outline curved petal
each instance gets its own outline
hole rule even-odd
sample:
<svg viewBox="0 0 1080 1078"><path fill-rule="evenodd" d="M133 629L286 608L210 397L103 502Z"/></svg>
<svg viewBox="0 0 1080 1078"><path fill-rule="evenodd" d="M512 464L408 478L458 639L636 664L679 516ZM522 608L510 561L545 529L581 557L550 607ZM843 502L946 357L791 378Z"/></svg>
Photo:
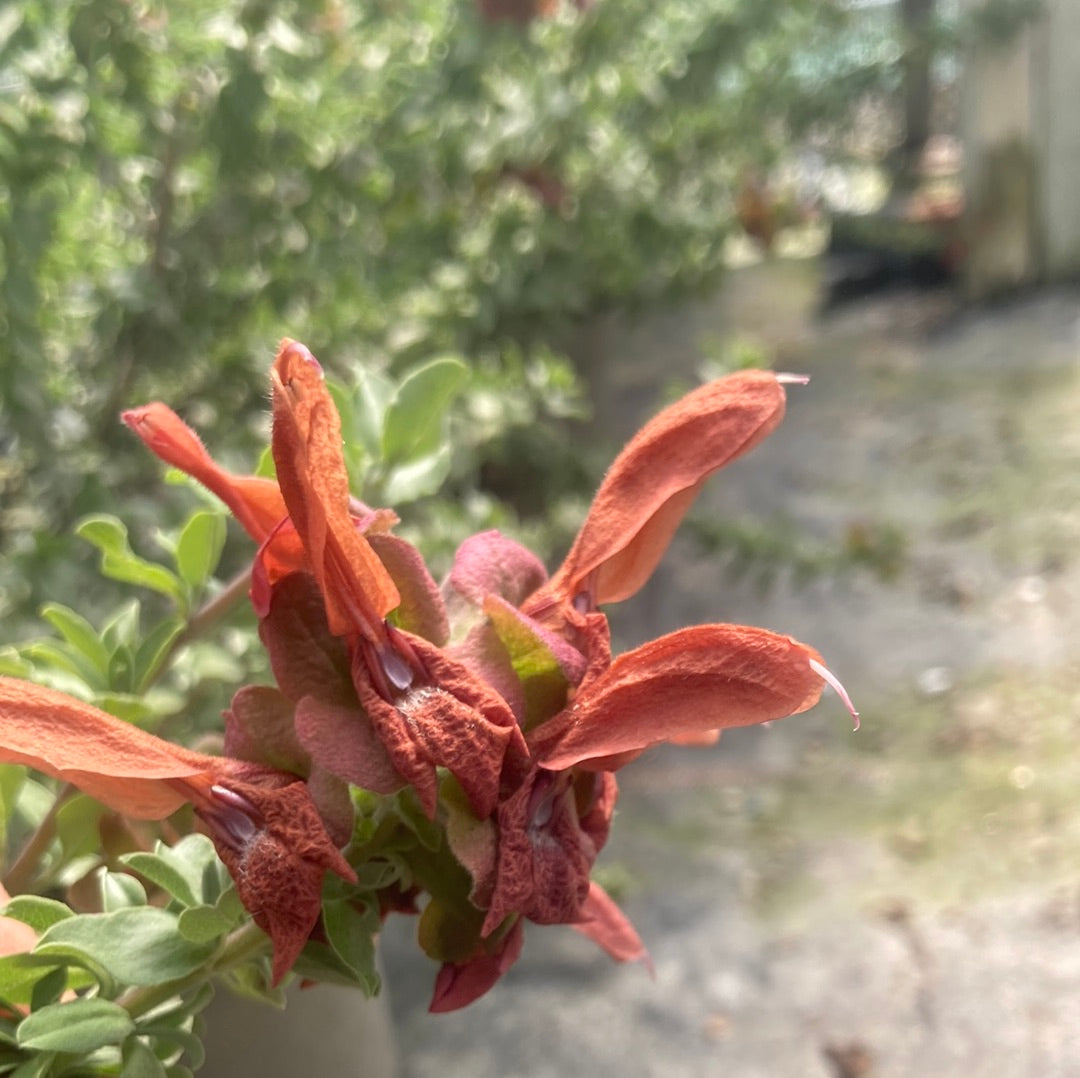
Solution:
<svg viewBox="0 0 1080 1078"><path fill-rule="evenodd" d="M546 568L531 551L493 529L474 535L462 542L457 551L447 582L448 587L474 606L480 607L489 594L495 594L516 607L547 580Z"/></svg>
<svg viewBox="0 0 1080 1078"><path fill-rule="evenodd" d="M447 642L450 630L446 608L440 591L418 550L406 540L387 532L373 532L366 535L367 541L382 563L398 589L401 601L394 614L395 625L441 646Z"/></svg>
<svg viewBox="0 0 1080 1078"><path fill-rule="evenodd" d="M295 732L301 744L312 760L326 770L352 784L376 793L389 794L401 788L406 782L395 768L371 721L359 706L329 703L309 696L300 700L295 710Z"/></svg>
<svg viewBox="0 0 1080 1078"><path fill-rule="evenodd" d="M519 919L500 941L494 953L483 953L463 963L444 963L437 975L432 999L429 1008L429 1013L445 1013L462 1008L485 994L519 958L523 944L523 922Z"/></svg>
<svg viewBox="0 0 1080 1078"><path fill-rule="evenodd" d="M581 919L572 925L574 929L592 940L618 962L643 961L653 973L653 967L647 951L632 924L606 892L595 882L591 880L588 894L581 908Z"/></svg>
<svg viewBox="0 0 1080 1078"><path fill-rule="evenodd" d="M330 840L305 784L271 772L265 777L270 787L237 781L212 785L196 803L196 812L208 825L217 850L233 878L242 903L273 943L272 984L277 984L292 967L320 915L322 884L328 870L355 884L355 872Z"/></svg>
<svg viewBox="0 0 1080 1078"><path fill-rule="evenodd" d="M286 515L285 504L277 483L269 479L252 476L237 476L220 467L209 455L195 432L183 422L173 410L161 402L152 402L146 405L121 412L121 418L159 458L183 471L212 491L225 503L242 526L256 542L262 543Z"/></svg>
<svg viewBox="0 0 1080 1078"><path fill-rule="evenodd" d="M555 771L579 765L603 767L606 759L640 751L668 738L768 721L804 711L817 702L825 684L809 663L821 661L816 651L786 636L751 627L731 625L708 625L684 629L662 637L616 658L607 670L580 690L570 706L559 716L539 728L529 740L537 764Z"/></svg>
<svg viewBox="0 0 1080 1078"><path fill-rule="evenodd" d="M103 804L127 816L144 819L161 819L171 814L188 800L168 782L216 772L223 761L169 743L88 704L41 685L0 676L0 762L24 764L72 784Z"/></svg>
<svg viewBox="0 0 1080 1078"><path fill-rule="evenodd" d="M344 641L330 632L322 599L315 579L310 573L292 573L283 578L269 590L259 626L259 637L268 654L274 676L283 694L294 703L309 694L331 702L347 704L356 701L351 679L349 655Z"/></svg>
<svg viewBox="0 0 1080 1078"><path fill-rule="evenodd" d="M273 424L272 447L281 492L322 591L332 633L341 636L359 632L371 641L382 640L381 621L401 601L398 591L385 567L357 529L350 512L350 495L341 444L341 422L317 361L303 345L287 339L282 341L271 372L273 391Z"/></svg>
<svg viewBox="0 0 1080 1078"><path fill-rule="evenodd" d="M552 595L570 602L586 589L596 604L618 601L632 595L645 583L663 554L677 526L708 476L755 446L778 426L786 409L783 386L770 371L741 371L701 387L659 413L632 438L610 467L596 495L585 522L561 568L525 610L550 602Z"/></svg>

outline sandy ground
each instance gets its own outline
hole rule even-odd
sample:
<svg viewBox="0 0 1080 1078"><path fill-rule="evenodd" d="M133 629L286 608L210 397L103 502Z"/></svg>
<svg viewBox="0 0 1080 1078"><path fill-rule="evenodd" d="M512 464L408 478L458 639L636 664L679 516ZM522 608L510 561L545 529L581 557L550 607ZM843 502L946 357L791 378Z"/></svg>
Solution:
<svg viewBox="0 0 1080 1078"><path fill-rule="evenodd" d="M492 993L462 1013L432 1018L425 1011L434 969L417 953L408 920L388 926L383 949L405 1078L547 1076L948 1076L999 1078L1080 1075L1080 683L1077 679L1080 606L1080 290L1049 292L977 311L959 311L946 297L892 296L815 320L816 272L811 264L777 262L736 273L718 300L633 326L598 325L583 346L593 355L600 428L622 438L656 407L668 380L691 377L704 349L733 330L784 368L811 374L810 386L792 390L788 419L770 441L713 481L659 575L612 617L622 646L698 621L743 621L782 630L816 645L858 699L864 728L855 735L835 697L801 718L730 734L714 750L663 750L623 771L620 813L598 874L622 901L651 949L657 977L638 967L616 967L570 930L532 928L523 959Z"/></svg>

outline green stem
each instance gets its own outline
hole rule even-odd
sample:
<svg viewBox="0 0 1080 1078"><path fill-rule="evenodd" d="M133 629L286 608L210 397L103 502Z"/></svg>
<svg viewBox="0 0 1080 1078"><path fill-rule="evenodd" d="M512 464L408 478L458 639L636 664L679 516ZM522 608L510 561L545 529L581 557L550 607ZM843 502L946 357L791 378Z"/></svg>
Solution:
<svg viewBox="0 0 1080 1078"><path fill-rule="evenodd" d="M178 995L185 993L209 980L214 976L240 965L269 948L270 940L254 922L249 921L233 931L225 940L211 963L194 971L182 978L156 985L128 989L115 1001L127 1010L134 1020Z"/></svg>
<svg viewBox="0 0 1080 1078"><path fill-rule="evenodd" d="M247 567L226 583L221 591L191 615L185 627L174 639L168 648L161 656L153 672L141 687L143 693L167 670L172 659L181 648L204 635L219 622L224 619L245 596L250 586L251 568Z"/></svg>
<svg viewBox="0 0 1080 1078"><path fill-rule="evenodd" d="M4 877L3 885L10 895L28 892L39 868L41 859L48 847L56 837L58 813L63 804L79 791L73 786L66 783L58 792L54 801L34 832L30 836Z"/></svg>

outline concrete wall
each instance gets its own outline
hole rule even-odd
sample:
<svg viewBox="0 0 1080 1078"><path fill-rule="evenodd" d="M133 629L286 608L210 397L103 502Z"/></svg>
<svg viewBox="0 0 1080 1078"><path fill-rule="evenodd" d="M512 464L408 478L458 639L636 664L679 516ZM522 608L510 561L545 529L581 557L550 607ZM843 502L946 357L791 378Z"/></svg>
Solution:
<svg viewBox="0 0 1080 1078"><path fill-rule="evenodd" d="M985 295L1030 283L1080 275L1080 0L1044 0L1044 14L1005 45L982 43L973 48L965 70L963 128L966 157L967 231L971 250L968 284L973 296ZM985 0L967 0L968 9L979 7Z"/></svg>

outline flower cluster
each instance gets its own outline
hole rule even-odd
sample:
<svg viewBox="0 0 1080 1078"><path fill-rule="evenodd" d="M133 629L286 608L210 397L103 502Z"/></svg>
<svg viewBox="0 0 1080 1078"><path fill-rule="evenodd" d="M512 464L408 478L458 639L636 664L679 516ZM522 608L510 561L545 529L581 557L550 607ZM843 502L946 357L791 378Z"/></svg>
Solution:
<svg viewBox="0 0 1080 1078"><path fill-rule="evenodd" d="M653 418L612 464L565 562L550 579L536 556L496 531L481 533L462 543L446 581L438 587L417 550L394 533L395 513L366 506L351 495L342 452L340 421L318 363L304 345L285 339L272 366L274 480L231 474L212 461L193 431L159 402L125 412L123 419L155 454L200 481L223 500L257 545L250 594L277 687L243 686L226 713L225 757L211 757L165 742L53 690L8 678L0 679L0 760L32 764L131 816L159 820L187 801L204 822L251 915L274 942L274 981L284 976L318 927L326 871L355 884L358 869L380 855L355 829L356 792L413 799L441 836L379 899L380 909L421 912L420 943L441 964L431 1009L451 1011L487 991L521 952L524 922L571 924L621 961L646 957L636 931L589 874L611 826L618 769L656 743L709 744L726 728L791 716L816 704L826 682L840 688L812 648L763 629L721 624L685 628L613 658L604 605L629 597L644 584L707 476L761 441L780 424L785 404L784 378L762 371L740 372L701 387Z"/></svg>

